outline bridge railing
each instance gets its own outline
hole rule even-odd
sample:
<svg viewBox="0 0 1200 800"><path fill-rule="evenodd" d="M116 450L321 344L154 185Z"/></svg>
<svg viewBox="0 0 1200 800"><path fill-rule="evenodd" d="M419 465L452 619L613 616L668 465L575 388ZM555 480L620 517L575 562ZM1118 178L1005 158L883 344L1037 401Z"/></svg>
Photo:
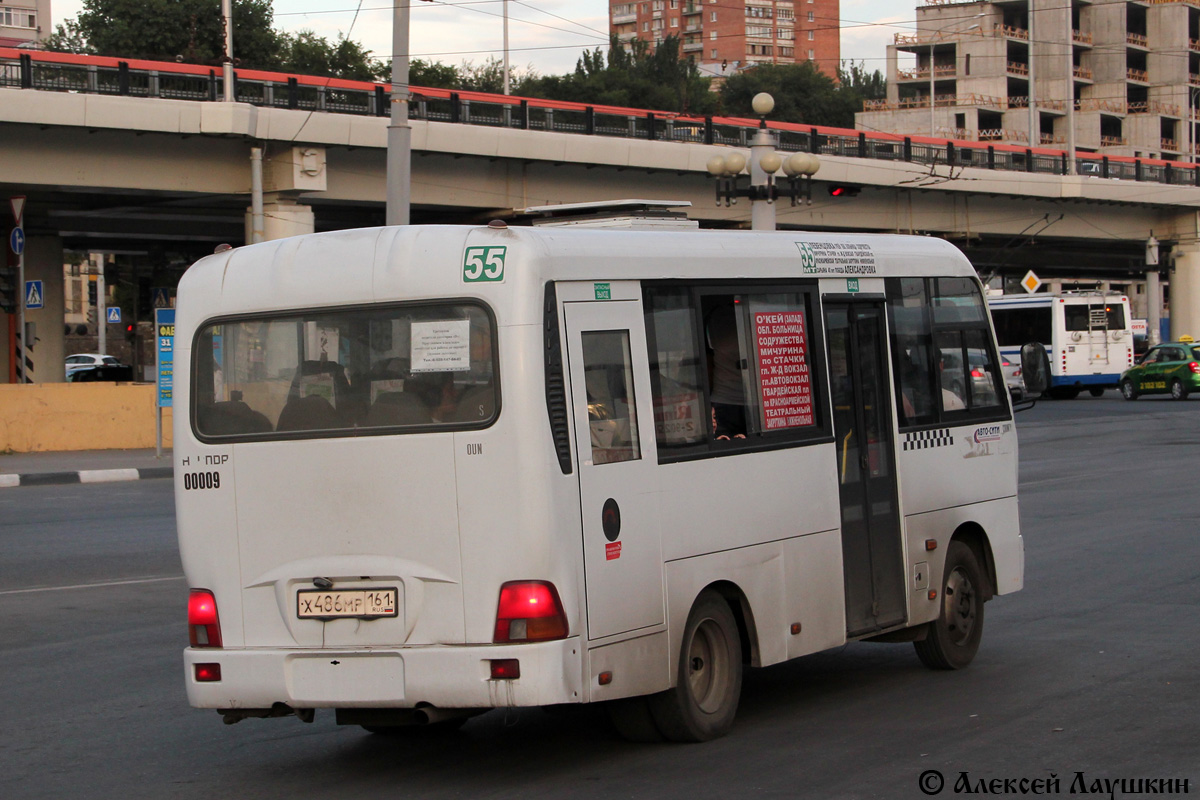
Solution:
<svg viewBox="0 0 1200 800"><path fill-rule="evenodd" d="M408 113L414 120L635 139L748 146L758 125L758 120L715 116L706 117L467 91L457 91L412 86ZM208 66L0 48L0 87L218 102L225 98L221 71ZM781 150L954 168L968 167L1062 175L1067 173L1067 155L1064 150L948 139L772 122L768 126L779 135ZM390 112L390 85L253 70L235 70L234 93L236 101L259 106L367 116L387 116ZM1077 153L1076 172L1081 175L1200 187L1200 170L1195 163Z"/></svg>

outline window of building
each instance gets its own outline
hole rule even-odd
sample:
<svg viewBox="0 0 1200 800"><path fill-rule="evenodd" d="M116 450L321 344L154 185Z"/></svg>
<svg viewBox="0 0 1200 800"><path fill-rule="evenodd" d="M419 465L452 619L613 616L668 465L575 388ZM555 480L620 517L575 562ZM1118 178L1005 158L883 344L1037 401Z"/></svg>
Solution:
<svg viewBox="0 0 1200 800"><path fill-rule="evenodd" d="M745 25L745 35L752 37L771 37L772 33L772 29L770 26L756 25Z"/></svg>
<svg viewBox="0 0 1200 800"><path fill-rule="evenodd" d="M642 24L642 31L644 32L648 32L649 30L649 22L647 21L643 21Z"/></svg>
<svg viewBox="0 0 1200 800"><path fill-rule="evenodd" d="M35 9L21 8L0 7L0 26L36 30L37 28L37 15Z"/></svg>
<svg viewBox="0 0 1200 800"><path fill-rule="evenodd" d="M679 28L679 19L675 17L670 19L670 28Z"/></svg>
<svg viewBox="0 0 1200 800"><path fill-rule="evenodd" d="M814 60L815 58L815 52L813 49L809 49L808 52L807 56L808 60Z"/></svg>
<svg viewBox="0 0 1200 800"><path fill-rule="evenodd" d="M656 12L661 12L664 8L664 0L653 0L652 5L652 10Z"/></svg>
<svg viewBox="0 0 1200 800"><path fill-rule="evenodd" d="M808 32L807 30L808 39L809 41L813 41L815 37L814 31L813 30L809 30Z"/></svg>
<svg viewBox="0 0 1200 800"><path fill-rule="evenodd" d="M713 41L717 40L718 36L718 32L714 30L710 32L710 40L714 40Z"/></svg>
<svg viewBox="0 0 1200 800"><path fill-rule="evenodd" d="M776 10L776 18L781 19L794 19L794 11L791 9L785 9L781 8Z"/></svg>
<svg viewBox="0 0 1200 800"><path fill-rule="evenodd" d="M827 399L823 397L824 352L819 327L814 324L816 282L798 282L785 285L731 287L724 285L673 282L645 287L645 303L655 425L660 460L667 461L800 444L828 438Z"/></svg>
<svg viewBox="0 0 1200 800"><path fill-rule="evenodd" d="M717 13L716 11L712 11L710 17L710 21L715 22L717 21Z"/></svg>
<svg viewBox="0 0 1200 800"><path fill-rule="evenodd" d="M718 50L714 48L710 50L710 57L715 60L718 56ZM715 38L715 34L714 37L712 38Z"/></svg>
<svg viewBox="0 0 1200 800"><path fill-rule="evenodd" d="M794 28L780 28L776 30L776 38L787 40L794 40Z"/></svg>
<svg viewBox="0 0 1200 800"><path fill-rule="evenodd" d="M783 57L792 58L794 55L794 48L790 47L780 47L780 55Z"/></svg>
<svg viewBox="0 0 1200 800"><path fill-rule="evenodd" d="M674 10L678 8L678 0L670 0L670 1L669 5L670 9Z"/></svg>

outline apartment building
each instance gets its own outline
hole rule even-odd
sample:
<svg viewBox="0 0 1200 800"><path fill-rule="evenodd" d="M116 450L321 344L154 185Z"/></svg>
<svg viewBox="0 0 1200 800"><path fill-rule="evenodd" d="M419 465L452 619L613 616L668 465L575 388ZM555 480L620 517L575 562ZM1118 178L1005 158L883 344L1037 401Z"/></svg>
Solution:
<svg viewBox="0 0 1200 800"><path fill-rule="evenodd" d="M0 47L10 47L29 46L52 33L51 18L51 0L0 0Z"/></svg>
<svg viewBox="0 0 1200 800"><path fill-rule="evenodd" d="M1110 155L1194 160L1200 89L1200 0L928 0L916 10L916 31L897 35L887 51L887 99L867 102L856 118L857 129L945 137L1006 144L1063 147L1073 137L1076 150Z"/></svg>
<svg viewBox="0 0 1200 800"><path fill-rule="evenodd" d="M812 61L828 76L836 77L840 56L839 0L641 0L637 2L610 0L610 31L626 44L638 37L654 47L672 34L680 38L684 57L694 61L707 74L722 75L762 63L776 64Z"/></svg>

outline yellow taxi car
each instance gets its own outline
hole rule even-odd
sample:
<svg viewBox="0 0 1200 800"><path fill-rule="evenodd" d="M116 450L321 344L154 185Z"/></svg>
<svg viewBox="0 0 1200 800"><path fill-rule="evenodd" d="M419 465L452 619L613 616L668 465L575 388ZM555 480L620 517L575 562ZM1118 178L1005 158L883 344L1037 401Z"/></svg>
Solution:
<svg viewBox="0 0 1200 800"><path fill-rule="evenodd" d="M1144 394L1169 393L1173 399L1184 400L1191 392L1200 391L1200 348L1191 337L1182 336L1179 341L1160 344L1150 348L1138 364L1122 373L1118 387L1126 400L1133 400Z"/></svg>

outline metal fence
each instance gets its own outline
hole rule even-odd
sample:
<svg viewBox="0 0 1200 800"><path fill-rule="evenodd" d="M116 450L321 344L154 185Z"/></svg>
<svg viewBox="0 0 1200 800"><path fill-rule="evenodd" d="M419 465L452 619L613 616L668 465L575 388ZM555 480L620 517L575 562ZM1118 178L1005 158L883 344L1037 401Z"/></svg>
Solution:
<svg viewBox="0 0 1200 800"><path fill-rule="evenodd" d="M634 139L748 146L756 126L751 122L554 102L472 92L451 92L411 87L410 119L450 123ZM223 79L218 70L153 62L130 62L74 56L72 64L35 58L27 53L14 58L0 56L0 86L37 90L205 101L224 101ZM815 126L771 125L780 138L779 150L855 158L1062 175L1068 172L1067 153L1003 145L973 146L963 141L877 135ZM371 116L386 116L390 113L389 86L235 70L235 100L258 106ZM1195 164L1146 160L1137 158L1095 156L1075 159L1077 175L1200 187L1200 171ZM149 63L158 68L140 68Z"/></svg>

